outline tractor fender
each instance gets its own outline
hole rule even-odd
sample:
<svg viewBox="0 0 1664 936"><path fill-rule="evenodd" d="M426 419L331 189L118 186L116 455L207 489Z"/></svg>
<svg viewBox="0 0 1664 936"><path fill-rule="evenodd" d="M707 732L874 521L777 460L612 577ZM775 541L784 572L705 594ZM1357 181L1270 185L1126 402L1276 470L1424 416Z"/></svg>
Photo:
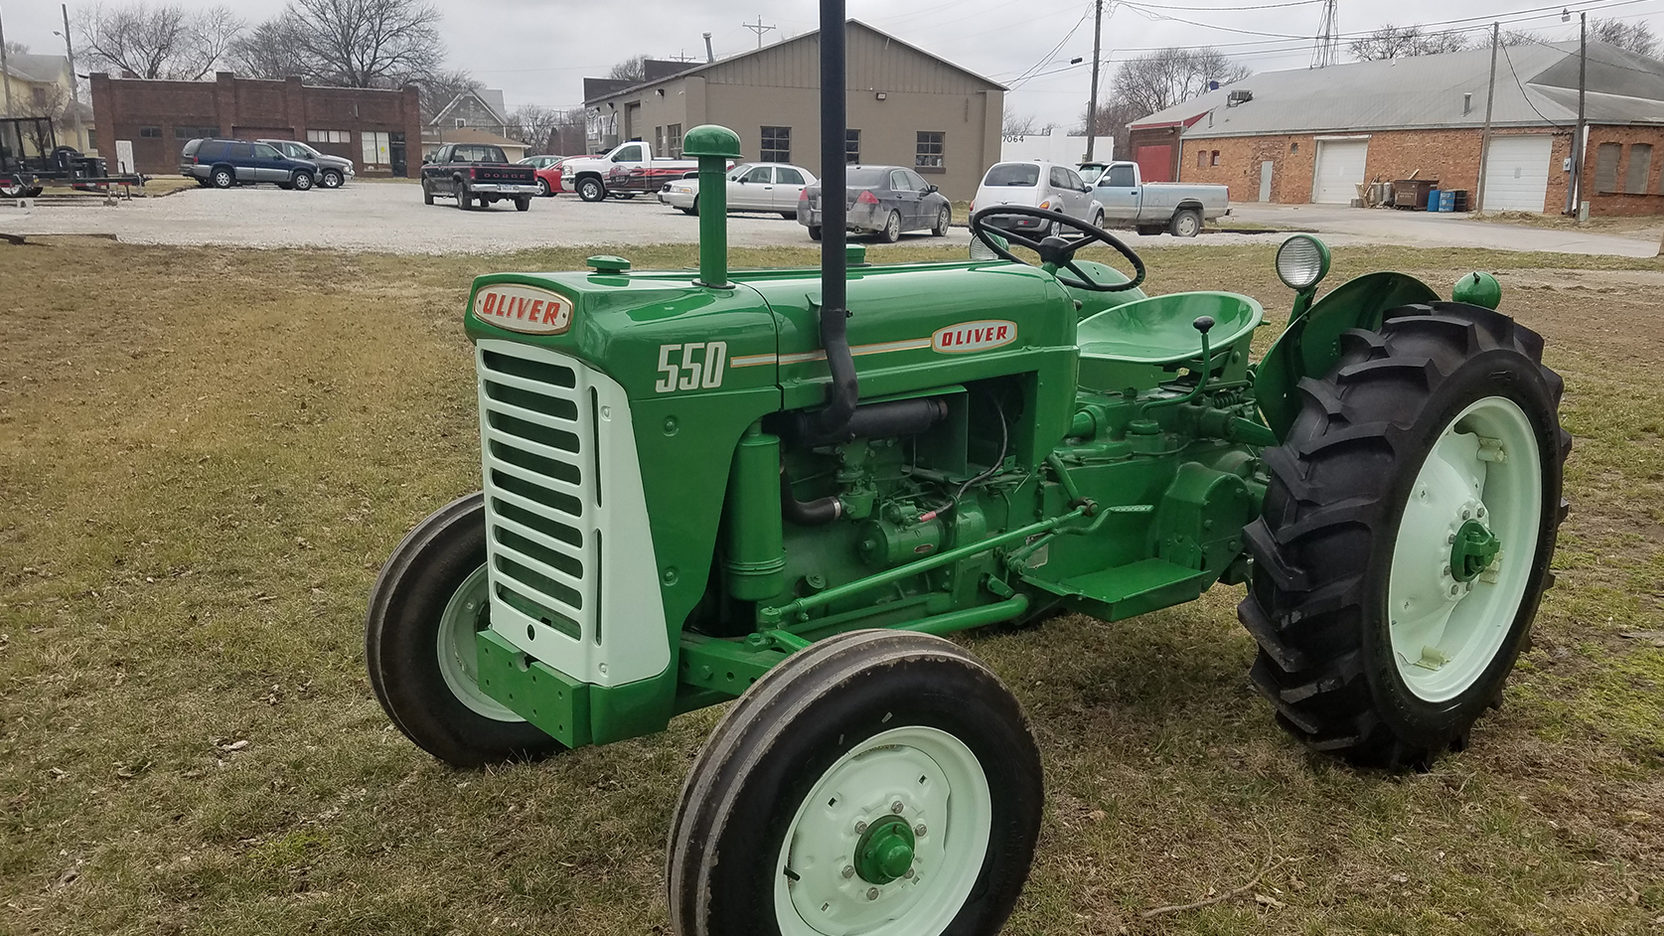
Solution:
<svg viewBox="0 0 1664 936"><path fill-rule="evenodd" d="M1437 301L1441 299L1432 288L1412 276L1394 272L1378 272L1357 277L1339 286L1291 321L1260 362L1255 373L1255 397L1266 423L1281 440L1285 435L1299 410L1297 386L1302 378L1325 376L1340 358L1340 334L1351 329L1380 330L1384 312L1405 305Z"/></svg>

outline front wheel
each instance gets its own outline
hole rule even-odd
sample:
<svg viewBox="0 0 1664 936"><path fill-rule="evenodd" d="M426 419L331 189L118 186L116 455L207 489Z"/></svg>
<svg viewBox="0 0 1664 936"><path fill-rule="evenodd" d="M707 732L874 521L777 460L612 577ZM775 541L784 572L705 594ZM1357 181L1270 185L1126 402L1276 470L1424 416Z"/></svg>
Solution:
<svg viewBox="0 0 1664 936"><path fill-rule="evenodd" d="M318 184L325 189L335 189L341 187L344 181L344 175L339 171L330 169L324 171L319 175Z"/></svg>
<svg viewBox="0 0 1664 936"><path fill-rule="evenodd" d="M601 202L606 196L606 190L599 178L587 177L579 180L576 184L576 191L582 201L589 202Z"/></svg>
<svg viewBox="0 0 1664 936"><path fill-rule="evenodd" d="M1562 508L1562 472L1571 437L1560 428L1557 411L1564 383L1541 363L1542 338L1495 311L1459 303L1433 303L1388 311L1379 332L1356 329L1342 334L1340 361L1325 379L1300 382L1301 408L1282 445L1264 454L1270 477L1262 516L1245 531L1255 570L1249 595L1239 606L1239 617L1261 646L1251 678L1275 706L1280 724L1305 743L1369 766L1422 767L1446 749L1465 747L1474 721L1495 703L1528 637L1550 570Z"/></svg>
<svg viewBox="0 0 1664 936"><path fill-rule="evenodd" d="M537 179L538 195L541 197L551 197L553 193L550 188L549 183L544 179L540 177Z"/></svg>
<svg viewBox="0 0 1664 936"><path fill-rule="evenodd" d="M434 204L434 193L430 183L424 179L421 184L423 199L423 203L430 206Z"/></svg>
<svg viewBox="0 0 1664 936"><path fill-rule="evenodd" d="M940 637L880 630L849 633L828 639L790 657L756 683L728 713L696 761L677 806L670 838L667 891L673 930L683 936L838 934L842 936L930 936L996 933L1012 910L1032 862L1044 802L1040 756L1019 705L993 674L965 651Z"/></svg>
<svg viewBox="0 0 1664 936"><path fill-rule="evenodd" d="M507 760L535 758L565 750L561 744L491 698L478 686L475 634L489 625L489 591L483 495L478 492L449 504L419 524L392 553L372 591L366 629L366 662L371 686L385 711L401 732L430 754L457 767L474 767Z"/></svg>
<svg viewBox="0 0 1664 936"><path fill-rule="evenodd" d="M931 230L931 234L938 237L945 236L948 232L951 221L951 209L947 206L942 206L937 213L936 220Z"/></svg>

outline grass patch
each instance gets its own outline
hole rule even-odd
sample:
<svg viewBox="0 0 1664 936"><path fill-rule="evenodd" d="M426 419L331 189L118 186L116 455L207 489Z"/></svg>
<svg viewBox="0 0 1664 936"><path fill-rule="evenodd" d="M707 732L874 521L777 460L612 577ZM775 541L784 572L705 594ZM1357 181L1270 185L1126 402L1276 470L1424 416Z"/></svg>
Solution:
<svg viewBox="0 0 1664 936"><path fill-rule="evenodd" d="M381 562L407 529L444 502L479 486L473 378L458 318L471 276L500 269L576 268L598 248L439 258L67 242L0 249L7 275L20 284L0 327L0 933L543 933L636 936L666 927L660 878L668 816L685 770L720 713L694 712L658 736L574 753L544 764L458 774L431 761L388 726L362 675L361 627L367 593ZM1388 267L1418 273L1442 288L1471 268L1497 270L1510 312L1548 337L1548 361L1568 379L1563 419L1579 439L1567 471L1572 510L1535 636L1502 710L1482 720L1472 748L1415 777L1363 774L1306 754L1283 736L1244 678L1253 647L1233 618L1237 589L1216 589L1197 603L1111 626L1075 616L1023 633L992 631L966 640L1016 690L1035 722L1049 776L1042 854L1008 933L1606 934L1647 931L1664 907L1664 651L1619 635L1664 628L1664 391L1656 381L1658 261L1376 247L1337 250L1335 278ZM1151 291L1223 288L1259 296L1279 324L1290 301L1272 269L1273 245L1152 250ZM1231 889L1261 867L1268 833L1283 863L1243 899L1145 923L1139 911ZM815 263L815 248L734 250L735 267ZM638 269L695 264L693 247L622 247ZM959 251L903 245L875 260L959 256Z"/></svg>

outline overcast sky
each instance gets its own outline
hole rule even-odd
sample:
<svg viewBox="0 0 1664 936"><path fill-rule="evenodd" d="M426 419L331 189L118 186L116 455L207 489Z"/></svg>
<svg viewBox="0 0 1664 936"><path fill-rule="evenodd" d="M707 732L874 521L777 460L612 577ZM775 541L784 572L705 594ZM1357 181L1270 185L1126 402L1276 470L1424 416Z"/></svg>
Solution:
<svg viewBox="0 0 1664 936"><path fill-rule="evenodd" d="M442 12L451 65L466 69L489 86L504 89L508 105L579 106L583 75L604 75L611 64L634 55L704 57L702 32L710 31L718 57L756 47L757 37L742 22L776 26L762 37L767 44L815 29L819 6L808 2L738 4L729 0L634 0L623 7L594 0L434 0ZM1085 111L1092 44L1091 0L847 0L850 15L1010 87L1006 111L1073 126ZM1103 33L1106 91L1116 62L1151 47L1212 44L1258 71L1307 67L1325 0L1128 0L1107 0ZM1577 22L1561 23L1562 4L1541 0L1396 0L1392 3L1338 0L1338 26L1344 38L1390 22L1440 24L1437 28L1469 29L1477 41L1495 18L1507 28L1530 29L1558 38L1576 38ZM44 0L0 0L5 36L38 52L62 51L60 5ZM1664 36L1664 0L1590 0L1569 5L1571 10L1647 23ZM279 11L283 0L238 0L233 7L252 23ZM214 0L172 0L188 8L213 6ZM70 3L71 20L87 4ZM1070 68L1068 59L1079 56L1086 62Z"/></svg>

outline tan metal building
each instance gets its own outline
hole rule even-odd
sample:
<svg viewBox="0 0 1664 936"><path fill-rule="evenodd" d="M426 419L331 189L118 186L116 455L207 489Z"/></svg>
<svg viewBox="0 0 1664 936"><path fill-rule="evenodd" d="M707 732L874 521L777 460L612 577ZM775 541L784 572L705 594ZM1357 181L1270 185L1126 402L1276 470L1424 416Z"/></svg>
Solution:
<svg viewBox="0 0 1664 936"><path fill-rule="evenodd" d="M660 155L679 156L685 130L708 122L727 126L739 133L745 158L795 163L820 175L819 102L819 30L763 48L710 63L648 62L647 82L631 85L605 79L585 79L588 144L595 153L627 140L648 140ZM970 200L986 167L999 160L1005 87L853 19L848 21L846 45L848 86L846 157L850 163L903 165L914 168L953 199Z"/></svg>

